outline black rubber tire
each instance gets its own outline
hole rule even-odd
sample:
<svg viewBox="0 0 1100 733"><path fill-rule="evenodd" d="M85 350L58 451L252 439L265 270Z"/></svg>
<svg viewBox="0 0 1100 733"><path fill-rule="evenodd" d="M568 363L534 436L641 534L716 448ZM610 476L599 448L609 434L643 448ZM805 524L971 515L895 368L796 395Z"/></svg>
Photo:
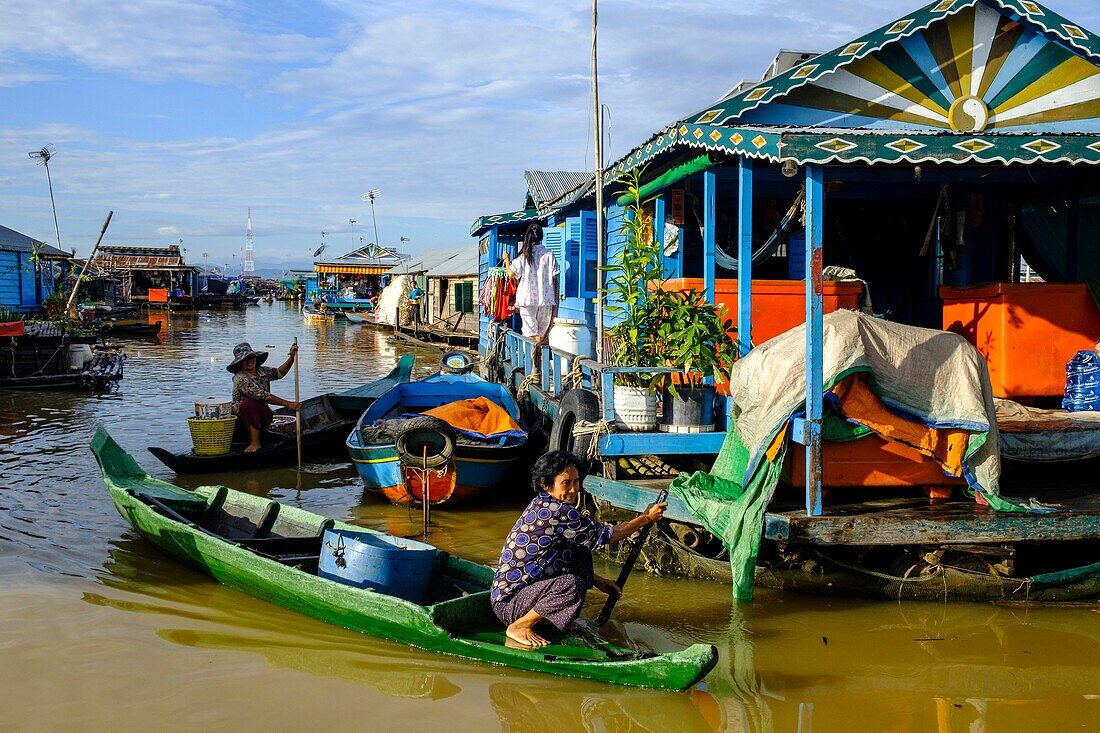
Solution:
<svg viewBox="0 0 1100 733"><path fill-rule="evenodd" d="M597 422L601 416L599 401L595 393L585 389L572 389L566 391L560 399L557 416L554 421L550 432L548 450L553 451L561 450L569 452L578 458L587 473L591 463L588 455L596 435L574 436L573 431L577 421Z"/></svg>
<svg viewBox="0 0 1100 733"><path fill-rule="evenodd" d="M453 428L442 420L429 416L419 416L405 421L396 437L395 446L400 463L410 467L435 469L447 465L452 458L457 437ZM426 463L423 452L415 449L412 444L419 441L430 442Z"/></svg>

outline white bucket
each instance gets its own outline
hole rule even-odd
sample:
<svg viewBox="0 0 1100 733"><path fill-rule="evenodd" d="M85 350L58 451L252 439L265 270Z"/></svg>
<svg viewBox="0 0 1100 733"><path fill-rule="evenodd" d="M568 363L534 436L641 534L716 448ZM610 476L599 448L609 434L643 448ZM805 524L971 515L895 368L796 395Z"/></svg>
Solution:
<svg viewBox="0 0 1100 733"><path fill-rule="evenodd" d="M220 419L232 416L232 402L223 398L217 397L208 397L195 401L195 417L201 420Z"/></svg>
<svg viewBox="0 0 1100 733"><path fill-rule="evenodd" d="M628 431L639 432L653 430L657 424L657 402L655 392L647 388L637 387L615 386L614 391L614 414L619 427Z"/></svg>
<svg viewBox="0 0 1100 733"><path fill-rule="evenodd" d="M72 371L79 371L83 370L86 364L92 361L93 357L91 346L87 344L72 344L68 346L67 354L68 368Z"/></svg>
<svg viewBox="0 0 1100 733"><path fill-rule="evenodd" d="M562 318L556 318L549 334L548 343L554 349L578 356L593 357L593 334L584 321Z"/></svg>

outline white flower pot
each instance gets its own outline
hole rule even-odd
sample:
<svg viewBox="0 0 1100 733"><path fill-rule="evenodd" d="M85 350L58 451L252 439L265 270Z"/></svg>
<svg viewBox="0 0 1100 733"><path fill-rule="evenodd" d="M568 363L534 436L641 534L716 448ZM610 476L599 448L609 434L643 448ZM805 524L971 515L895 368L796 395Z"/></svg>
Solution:
<svg viewBox="0 0 1100 733"><path fill-rule="evenodd" d="M617 386L614 389L614 411L617 424L622 429L634 432L649 431L654 429L657 424L657 404L655 392L649 388Z"/></svg>

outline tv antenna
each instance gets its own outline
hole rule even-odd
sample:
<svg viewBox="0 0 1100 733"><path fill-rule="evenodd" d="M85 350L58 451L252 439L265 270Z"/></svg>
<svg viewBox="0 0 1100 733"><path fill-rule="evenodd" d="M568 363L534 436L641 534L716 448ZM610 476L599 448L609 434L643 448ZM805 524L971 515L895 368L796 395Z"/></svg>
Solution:
<svg viewBox="0 0 1100 733"><path fill-rule="evenodd" d="M52 144L48 144L36 151L32 151L28 153L29 157L45 167L50 195L56 234L58 248L61 249L61 244L57 214L52 185L52 181L48 165L49 161L56 155L56 149Z"/></svg>
<svg viewBox="0 0 1100 733"><path fill-rule="evenodd" d="M375 235L375 244L381 246L378 235L377 222L375 214L374 200L380 196L380 189L373 189L362 194L362 200L370 202L371 206L373 226Z"/></svg>

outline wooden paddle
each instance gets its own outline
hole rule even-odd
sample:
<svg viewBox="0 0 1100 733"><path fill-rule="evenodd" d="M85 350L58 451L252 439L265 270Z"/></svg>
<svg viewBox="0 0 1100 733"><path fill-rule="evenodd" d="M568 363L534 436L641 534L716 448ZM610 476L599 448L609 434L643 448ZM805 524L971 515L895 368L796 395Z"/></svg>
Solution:
<svg viewBox="0 0 1100 733"><path fill-rule="evenodd" d="M300 473L302 465L302 419L300 407L299 376L299 363L297 351L295 349L294 360L294 400L298 407L297 414L295 415L296 421L297 457L297 469ZM294 346L298 345L297 336L294 339Z"/></svg>
<svg viewBox="0 0 1100 733"><path fill-rule="evenodd" d="M638 535L632 545L616 581L616 585L620 588L620 593L610 595L595 622L599 626L605 625L610 618L617 603L621 596L633 567L640 555L643 546L654 524L649 524L639 530ZM654 503L659 504L664 502L668 496L668 489L662 489Z"/></svg>

